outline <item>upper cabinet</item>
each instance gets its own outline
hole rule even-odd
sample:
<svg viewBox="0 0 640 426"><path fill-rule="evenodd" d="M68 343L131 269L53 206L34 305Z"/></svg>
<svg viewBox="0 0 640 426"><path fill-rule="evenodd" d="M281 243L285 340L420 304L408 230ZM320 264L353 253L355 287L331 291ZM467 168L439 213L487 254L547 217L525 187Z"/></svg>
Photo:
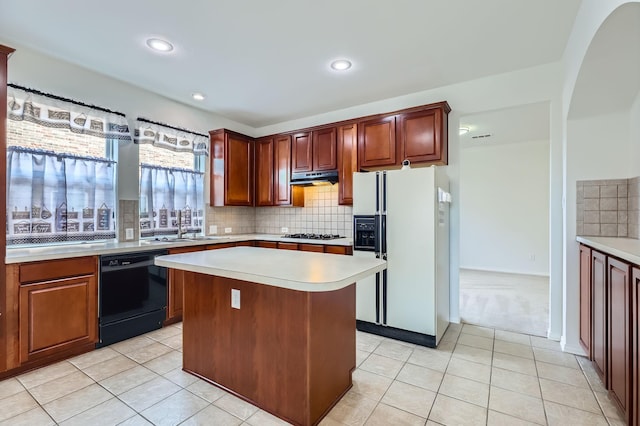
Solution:
<svg viewBox="0 0 640 426"><path fill-rule="evenodd" d="M363 120L358 123L358 147L359 163L360 167L375 167L393 165L397 164L396 145L396 115L390 115Z"/></svg>
<svg viewBox="0 0 640 426"><path fill-rule="evenodd" d="M311 132L300 132L292 135L292 172L299 172L312 171L313 164L312 161L312 143Z"/></svg>
<svg viewBox="0 0 640 426"><path fill-rule="evenodd" d="M255 206L289 205L300 206L304 204L303 187L290 187L291 161L292 156L291 149L291 135L278 135L271 137L266 137L256 140L255 155Z"/></svg>
<svg viewBox="0 0 640 426"><path fill-rule="evenodd" d="M253 164L254 146L253 139L241 134L224 129L210 131L211 151L211 167L210 206L253 206L253 176L254 168Z"/></svg>
<svg viewBox="0 0 640 426"><path fill-rule="evenodd" d="M450 109L447 103L439 103L423 110L407 113L403 113L398 116L398 126L397 131L400 156L400 162L408 158L412 163L427 162L438 164L447 164L448 144L447 117Z"/></svg>
<svg viewBox="0 0 640 426"><path fill-rule="evenodd" d="M357 123L353 123L344 125L337 127L338 163L338 173L339 177L338 184L338 201L340 205L349 205L353 204L353 173L357 171Z"/></svg>
<svg viewBox="0 0 640 426"><path fill-rule="evenodd" d="M337 170L337 152L336 127L329 127L316 130L294 133L292 137L292 172L304 172L333 170Z"/></svg>
<svg viewBox="0 0 640 426"><path fill-rule="evenodd" d="M331 127L312 131L313 149L313 171L337 170L337 152L336 127Z"/></svg>
<svg viewBox="0 0 640 426"><path fill-rule="evenodd" d="M405 158L413 163L425 163L445 165L448 161L448 114L451 110L447 102L440 102L384 115L364 118L358 122L358 162L360 168L399 166Z"/></svg>

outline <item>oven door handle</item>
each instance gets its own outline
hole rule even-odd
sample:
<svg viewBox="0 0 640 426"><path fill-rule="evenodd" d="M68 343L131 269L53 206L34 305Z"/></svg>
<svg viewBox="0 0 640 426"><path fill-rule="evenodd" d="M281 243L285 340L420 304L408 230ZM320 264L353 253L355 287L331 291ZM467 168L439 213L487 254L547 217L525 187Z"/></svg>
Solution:
<svg viewBox="0 0 640 426"><path fill-rule="evenodd" d="M145 261L137 262L133 262L126 264L124 262L119 265L115 266L102 266L101 269L102 272L109 272L143 267L152 266L154 265L154 259L150 259Z"/></svg>

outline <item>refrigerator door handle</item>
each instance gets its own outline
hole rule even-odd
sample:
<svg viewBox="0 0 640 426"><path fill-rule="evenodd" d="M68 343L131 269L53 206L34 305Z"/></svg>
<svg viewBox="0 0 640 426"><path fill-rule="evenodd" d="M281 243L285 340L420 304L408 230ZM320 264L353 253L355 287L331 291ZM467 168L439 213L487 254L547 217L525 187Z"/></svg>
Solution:
<svg viewBox="0 0 640 426"><path fill-rule="evenodd" d="M375 274L376 287L375 296L375 304L376 324L380 326L380 271Z"/></svg>
<svg viewBox="0 0 640 426"><path fill-rule="evenodd" d="M387 225L386 224L386 220L387 218L385 213L381 217L380 236L379 240L381 240L381 252L382 258L383 260L387 260L387 248L386 229Z"/></svg>
<svg viewBox="0 0 640 426"><path fill-rule="evenodd" d="M387 269L382 270L382 325L387 325Z"/></svg>
<svg viewBox="0 0 640 426"><path fill-rule="evenodd" d="M387 172L383 170L382 175L382 210L383 214L386 214L387 210Z"/></svg>
<svg viewBox="0 0 640 426"><path fill-rule="evenodd" d="M375 192L376 190L375 197L375 212L377 216L380 212L380 182L379 175L380 177L380 172L376 172L376 180L375 178L376 185Z"/></svg>

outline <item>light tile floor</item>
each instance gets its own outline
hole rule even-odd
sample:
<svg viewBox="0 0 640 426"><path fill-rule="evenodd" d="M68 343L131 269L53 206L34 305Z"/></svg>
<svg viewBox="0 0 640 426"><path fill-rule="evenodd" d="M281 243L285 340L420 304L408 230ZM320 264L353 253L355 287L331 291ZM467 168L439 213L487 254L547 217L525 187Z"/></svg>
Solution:
<svg viewBox="0 0 640 426"><path fill-rule="evenodd" d="M451 324L437 351L364 333L357 332L357 368L353 375L353 387L320 424L323 426L352 425L624 425L591 365L586 359L561 352L558 343L543 338L471 325ZM181 324L177 324L0 382L0 425L178 425L250 425L257 426L287 424L273 416L181 370Z"/></svg>

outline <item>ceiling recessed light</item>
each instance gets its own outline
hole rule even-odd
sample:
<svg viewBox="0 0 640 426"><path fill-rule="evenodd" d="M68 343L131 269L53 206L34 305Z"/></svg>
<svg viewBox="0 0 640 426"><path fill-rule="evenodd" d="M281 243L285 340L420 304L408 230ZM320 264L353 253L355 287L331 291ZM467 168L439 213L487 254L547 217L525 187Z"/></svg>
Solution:
<svg viewBox="0 0 640 426"><path fill-rule="evenodd" d="M151 38L146 41L147 46L156 51L163 52L169 52L173 50L173 45L167 41L161 39L155 38Z"/></svg>
<svg viewBox="0 0 640 426"><path fill-rule="evenodd" d="M205 97L202 93L193 93L192 96L193 99L197 101L202 101L206 98Z"/></svg>
<svg viewBox="0 0 640 426"><path fill-rule="evenodd" d="M336 60L331 63L331 68L338 71L343 71L348 69L351 68L352 64L349 60L343 59L339 59L341 60Z"/></svg>
<svg viewBox="0 0 640 426"><path fill-rule="evenodd" d="M470 131L469 127L460 127L459 130L459 135L463 135L469 132Z"/></svg>

